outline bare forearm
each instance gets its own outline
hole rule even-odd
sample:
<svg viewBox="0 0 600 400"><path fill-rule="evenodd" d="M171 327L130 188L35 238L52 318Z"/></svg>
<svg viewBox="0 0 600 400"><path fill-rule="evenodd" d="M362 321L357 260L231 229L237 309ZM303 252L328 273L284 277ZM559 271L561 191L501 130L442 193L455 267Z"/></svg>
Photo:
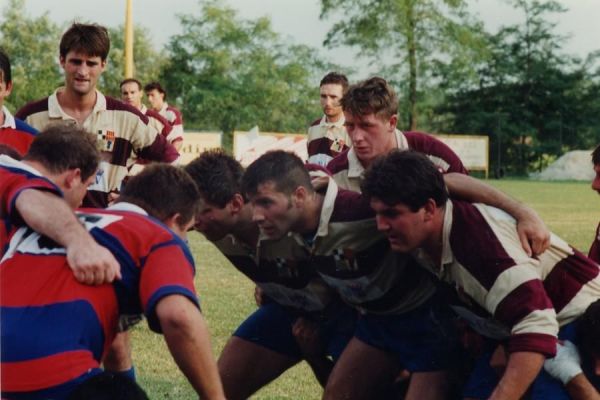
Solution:
<svg viewBox="0 0 600 400"><path fill-rule="evenodd" d="M173 357L181 370L202 399L224 399L225 397L210 343L208 330L204 318L190 301L183 296L173 295L161 300L157 306L157 313L166 342Z"/></svg>
<svg viewBox="0 0 600 400"><path fill-rule="evenodd" d="M17 210L26 224L34 230L52 239L64 247L68 247L74 243L78 243L88 238L93 241L86 230L78 221L73 211L64 200L52 193L33 189L23 191L17 198L15 205Z"/></svg>
<svg viewBox="0 0 600 400"><path fill-rule="evenodd" d="M34 230L52 239L67 249L67 260L77 280L86 284L99 284L111 282L116 278L121 279L120 265L110 252L96 242L82 224L78 220L73 211L64 200L52 193L32 189L23 191L17 198L15 207L27 225Z"/></svg>
<svg viewBox="0 0 600 400"><path fill-rule="evenodd" d="M584 374L579 374L569 382L566 386L567 391L572 400L600 400L600 395L596 389L585 376Z"/></svg>
<svg viewBox="0 0 600 400"><path fill-rule="evenodd" d="M517 352L510 355L505 372L490 398L494 400L508 399L520 399L527 390L542 368L545 358L542 354L530 352Z"/></svg>

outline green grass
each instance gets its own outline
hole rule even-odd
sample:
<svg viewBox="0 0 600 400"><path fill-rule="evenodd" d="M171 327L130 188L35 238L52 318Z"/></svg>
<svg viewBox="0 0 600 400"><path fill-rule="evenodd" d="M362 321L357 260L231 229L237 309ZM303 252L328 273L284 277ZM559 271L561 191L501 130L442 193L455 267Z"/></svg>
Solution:
<svg viewBox="0 0 600 400"><path fill-rule="evenodd" d="M189 237L197 268L196 286L202 302L202 309L209 323L214 352L217 357L233 330L255 307L253 297L254 285L232 267L229 263L213 246L198 234L192 233ZM560 182L554 183L514 180L488 181L496 187L533 207L546 222L550 229L576 247L586 253L594 236L595 228L600 218L600 200L587 183ZM150 332L144 322L133 329L133 353L139 381L152 399L193 399L197 397L172 360L161 336ZM290 370L274 382L257 393L253 399L320 399L321 389L307 366L303 363Z"/></svg>

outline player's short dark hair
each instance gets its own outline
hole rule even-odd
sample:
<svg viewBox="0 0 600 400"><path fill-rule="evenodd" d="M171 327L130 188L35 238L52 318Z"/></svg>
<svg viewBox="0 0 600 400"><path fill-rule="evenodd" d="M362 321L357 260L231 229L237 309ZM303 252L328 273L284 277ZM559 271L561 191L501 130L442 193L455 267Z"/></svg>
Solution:
<svg viewBox="0 0 600 400"><path fill-rule="evenodd" d="M347 77L343 74L336 72L330 72L324 76L320 82L320 87L326 84L336 84L341 85L344 93L348 90L349 84Z"/></svg>
<svg viewBox="0 0 600 400"><path fill-rule="evenodd" d="M401 204L406 205L414 212L424 206L429 199L434 199L437 206L445 205L448 195L442 174L430 160L424 154L409 150L404 151L394 150L386 155L376 159L365 173L361 188L362 193L369 198L375 198L390 206Z"/></svg>
<svg viewBox="0 0 600 400"><path fill-rule="evenodd" d="M64 59L69 52L72 51L85 54L92 57L99 56L103 62L106 60L110 49L110 41L108 32L106 28L97 24L89 24L73 23L63 35L61 39L59 48L60 52L60 57Z"/></svg>
<svg viewBox="0 0 600 400"><path fill-rule="evenodd" d="M592 155L592 163L595 165L600 165L600 145L599 145L593 150Z"/></svg>
<svg viewBox="0 0 600 400"><path fill-rule="evenodd" d="M87 380L76 388L68 397L67 400L148 400L148 397L142 388L133 380L121 375L105 371Z"/></svg>
<svg viewBox="0 0 600 400"><path fill-rule="evenodd" d="M121 81L121 82L119 87L122 88L123 86L124 85L128 83L136 83L140 92L142 89L142 85L140 81L134 78L128 78Z"/></svg>
<svg viewBox="0 0 600 400"><path fill-rule="evenodd" d="M160 93L164 95L164 99L166 100L167 96L167 94L159 82L155 81L149 83L144 86L144 91L147 93L153 90L157 90Z"/></svg>
<svg viewBox="0 0 600 400"><path fill-rule="evenodd" d="M241 187L241 181L244 171L240 163L221 149L214 149L204 152L197 158L184 167L186 171L194 180L197 185L201 195L205 201L222 208L238 193L242 194Z"/></svg>
<svg viewBox="0 0 600 400"><path fill-rule="evenodd" d="M5 144L0 144L0 155L6 155L16 160L21 160L21 156L18 151L17 151L13 148Z"/></svg>
<svg viewBox="0 0 600 400"><path fill-rule="evenodd" d="M580 341L580 354L593 357L600 358L600 300L596 300L595 302L591 303L578 320L577 330Z"/></svg>
<svg viewBox="0 0 600 400"><path fill-rule="evenodd" d="M97 148L97 137L89 132L70 124L53 123L49 125L35 137L27 153L23 158L25 160L39 162L52 173L59 174L69 170L79 168L81 172L81 178L84 182L92 175L96 173L100 158L100 154Z"/></svg>
<svg viewBox="0 0 600 400"><path fill-rule="evenodd" d="M11 65L10 60L7 53L0 47L0 78L6 85L10 82L12 82Z"/></svg>
<svg viewBox="0 0 600 400"><path fill-rule="evenodd" d="M146 210L148 214L161 221L165 221L177 213L181 216L178 223L181 227L186 224L194 217L199 201L199 193L196 185L191 177L181 168L162 163L156 163L147 166L138 174L128 180L121 192L117 202L129 202L137 205Z"/></svg>
<svg viewBox="0 0 600 400"><path fill-rule="evenodd" d="M280 150L267 152L263 155L253 162L247 169L242 178L242 191L247 195L255 195L259 185L269 182L273 182L277 191L290 195L294 190L300 186L305 187L310 192L314 192L309 174L302 160L295 154Z"/></svg>
<svg viewBox="0 0 600 400"><path fill-rule="evenodd" d="M348 112L353 115L358 116L373 114L380 118L387 119L398 113L398 99L395 92L385 79L378 77L373 77L369 79L350 86L348 90L341 99L341 103L343 110Z"/></svg>

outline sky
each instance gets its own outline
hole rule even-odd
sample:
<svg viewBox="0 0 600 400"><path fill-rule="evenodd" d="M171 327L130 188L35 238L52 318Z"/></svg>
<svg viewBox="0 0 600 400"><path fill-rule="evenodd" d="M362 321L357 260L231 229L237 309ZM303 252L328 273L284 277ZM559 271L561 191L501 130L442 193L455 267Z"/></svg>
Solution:
<svg viewBox="0 0 600 400"><path fill-rule="evenodd" d="M356 50L347 48L341 48L330 50L323 47L322 43L332 22L319 20L320 8L320 0L223 0L229 5L238 11L241 18L254 19L260 16L269 16L274 30L295 43L304 44L317 48L329 60L341 65L356 65ZM95 22L109 26L118 26L124 22L126 0L102 0L98 1L72 0L25 0L28 13L33 16L38 16L47 11L51 19L62 25L74 20ZM569 11L557 18L557 32L563 35L570 35L563 50L569 54L585 57L591 51L600 49L600 25L597 20L600 15L600 0L559 0ZM141 25L149 29L152 37L159 49L166 44L170 36L181 32L178 15L182 14L191 15L200 13L199 1L195 0L133 0L133 14L134 24ZM501 26L520 22L524 19L519 12L500 0L469 0L469 10L480 17L488 31L494 32ZM364 62L356 68L365 73L369 70Z"/></svg>

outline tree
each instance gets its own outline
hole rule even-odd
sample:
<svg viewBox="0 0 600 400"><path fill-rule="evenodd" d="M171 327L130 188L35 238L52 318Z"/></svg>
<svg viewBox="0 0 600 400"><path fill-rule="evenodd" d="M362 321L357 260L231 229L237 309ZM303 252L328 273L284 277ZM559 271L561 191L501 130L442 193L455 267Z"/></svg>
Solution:
<svg viewBox="0 0 600 400"><path fill-rule="evenodd" d="M481 76L477 85L459 83L453 87L447 86L448 95L445 104L438 108L438 112L449 116L449 123L454 131L492 133L492 159L498 168L508 166L511 172L522 174L533 168L540 169L549 161L567 150L589 146L598 122L598 101L593 93L598 87L589 71L595 58L591 56L585 62L561 53L564 38L554 33L555 25L546 18L548 14L565 12L564 8L555 1L536 1L514 0L510 3L522 10L525 20L524 24L503 27L497 34L487 36L491 57L476 66Z"/></svg>
<svg viewBox="0 0 600 400"><path fill-rule="evenodd" d="M0 23L0 43L11 59L13 84L13 92L7 100L7 106L14 111L30 101L46 96L61 85L62 80L59 70L59 58L58 45L61 33L60 28L49 20L47 13L37 18L30 17L25 11L25 0L9 0L3 11L2 19Z"/></svg>
<svg viewBox="0 0 600 400"><path fill-rule="evenodd" d="M477 58L485 56L484 48L478 34L481 30L481 24L471 20L467 13L465 0L322 0L321 19L341 16L328 33L324 44L330 47L341 45L355 46L361 50L361 55L371 58L373 64L379 65L382 72L386 72L386 76L397 79L401 87L405 88L408 106L406 112L408 129L415 130L418 124L418 105L425 83L434 80L436 68L440 64L452 63L454 72L470 73L470 64Z"/></svg>
<svg viewBox="0 0 600 400"><path fill-rule="evenodd" d="M144 84L154 80L157 80L162 69L167 60L164 51L157 51L154 47L147 28L136 26L134 29L134 77ZM119 98L120 96L120 89L119 84L124 78L124 54L125 50L124 37L124 26L122 25L117 28L109 28L109 33L111 41L111 48L107 68L103 74L100 83L103 91Z"/></svg>
<svg viewBox="0 0 600 400"><path fill-rule="evenodd" d="M264 17L253 20L242 20L234 10L215 0L201 1L201 17L189 15L180 16L183 33L172 37L168 45L169 63L164 67L161 77L170 93L175 93L188 125L204 129L218 129L225 133L225 145L230 144L232 132L236 129L249 129L258 124L263 131L304 132L309 123L318 112L318 100L317 83L329 66L320 60L315 50L303 45L291 45L283 41L271 28L270 20Z"/></svg>

